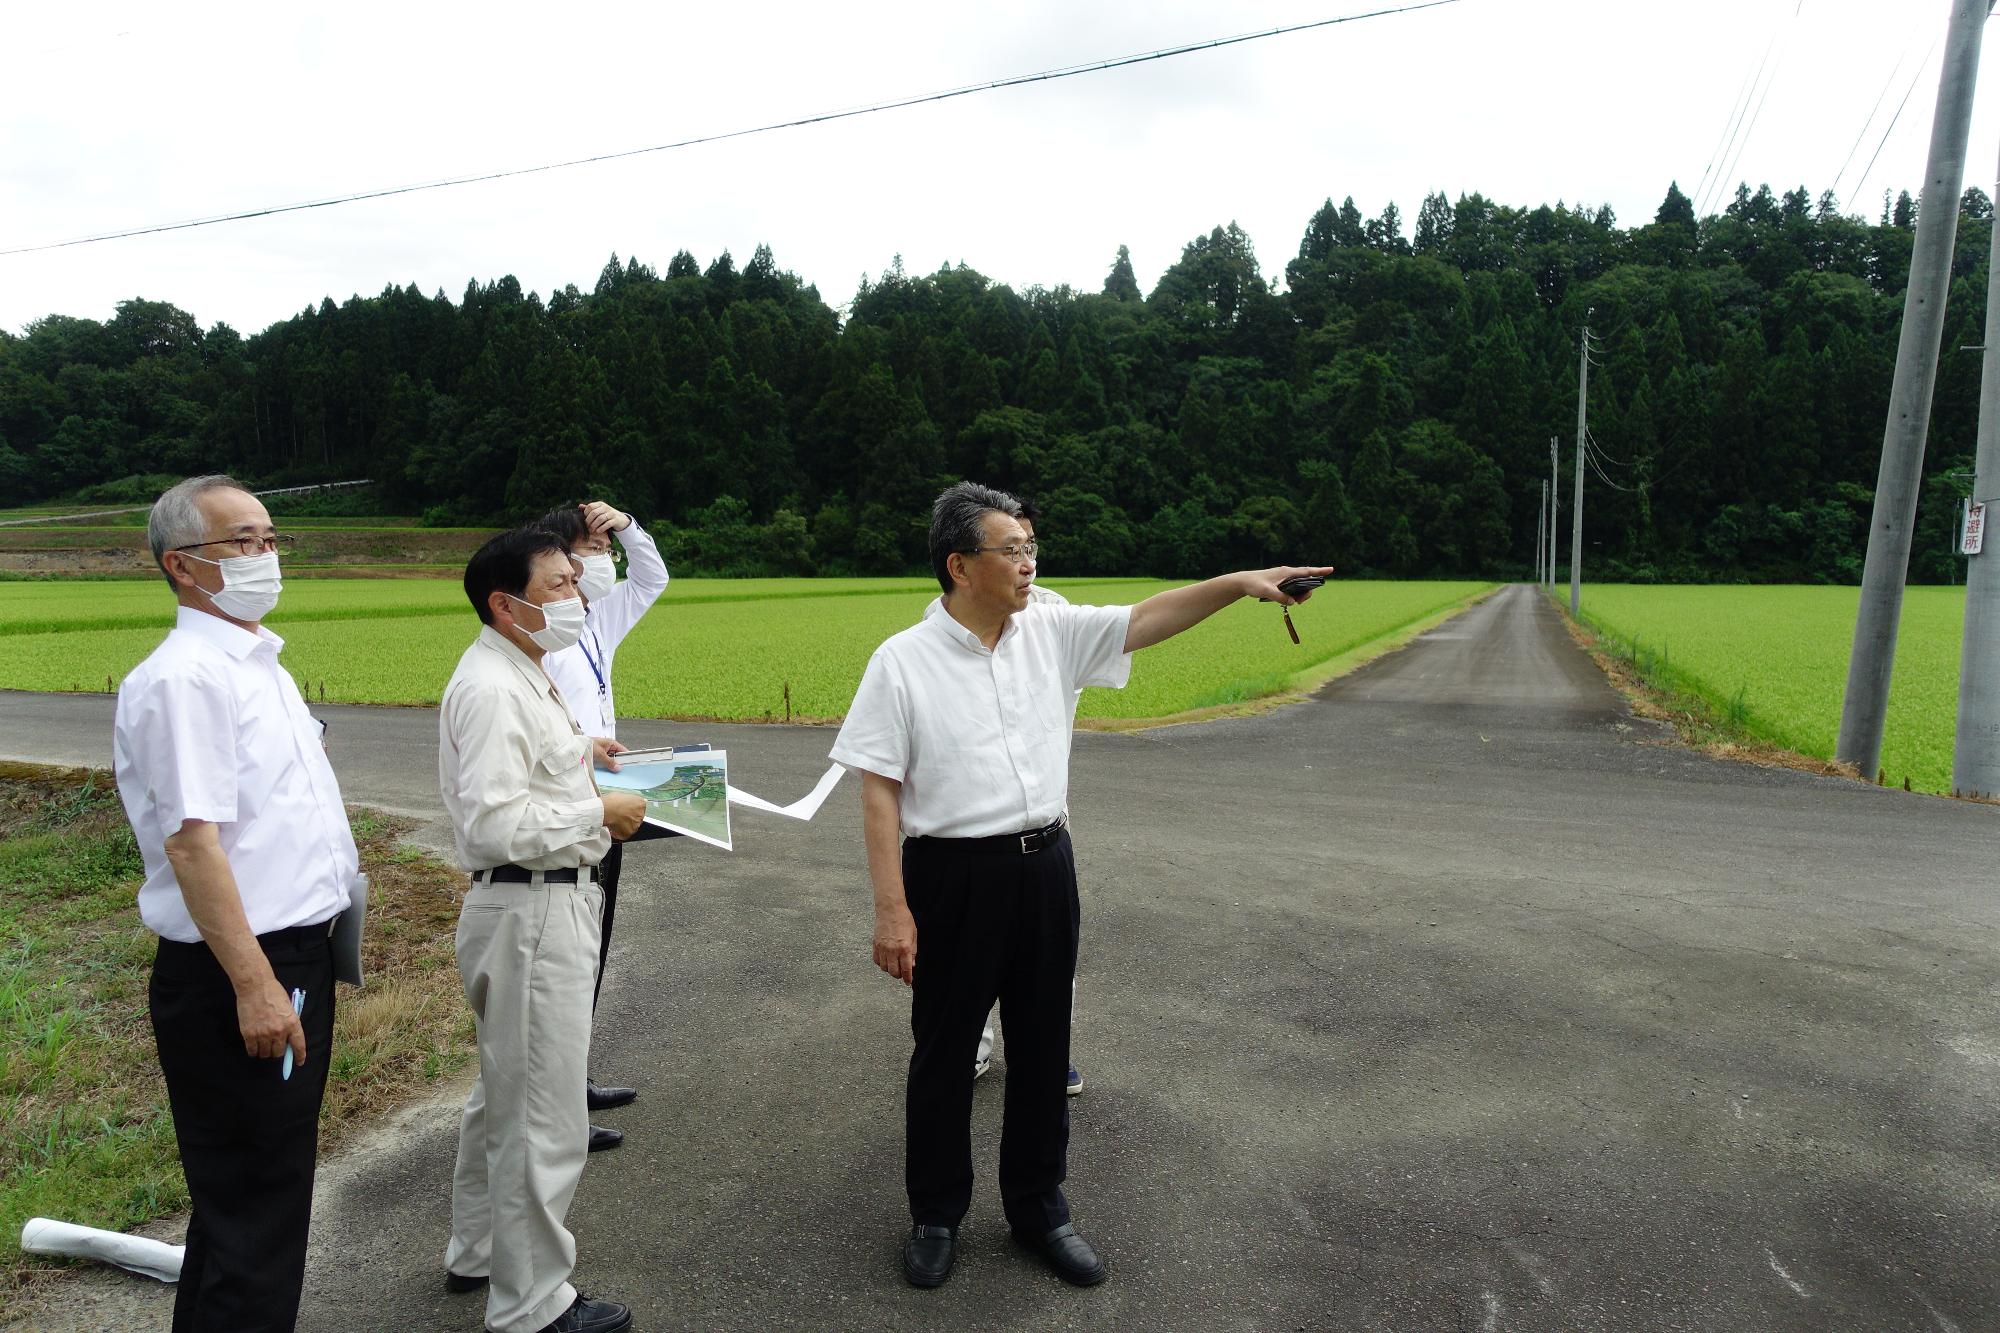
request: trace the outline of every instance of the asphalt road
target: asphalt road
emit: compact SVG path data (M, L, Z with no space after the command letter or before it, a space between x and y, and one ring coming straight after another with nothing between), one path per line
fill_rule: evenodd
M980 1183L951 1283L922 1293L900 1280L901 1071L908 1052L906 993L868 963L869 907L855 787L845 782L811 825L738 812L733 855L679 841L632 850L593 1067L643 1090L635 1106L599 1117L628 1131L627 1145L590 1163L572 1213L583 1288L633 1303L641 1328L1692 1329L1969 1329L1999 1326L2000 915L1989 867L2000 810L1693 756L1629 713L1531 589L1513 588L1301 704L1259 717L1076 740L1071 801L1085 905L1069 1188L1078 1222L1112 1265L1102 1288L1067 1289L1008 1244L992 1180L1005 1055L974 1100ZM322 1180L304 1330L478 1328L481 1300L442 1291L455 1108L420 1108ZM328 707L334 760L349 797L437 817L431 712ZM777 801L802 794L824 768L830 730L633 723L626 740L726 743L738 784ZM108 700L0 694L0 755L101 764L108 749Z

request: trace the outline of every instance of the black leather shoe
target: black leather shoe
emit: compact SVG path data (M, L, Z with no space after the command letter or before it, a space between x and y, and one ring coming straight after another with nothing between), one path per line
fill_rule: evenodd
M597 1300L580 1294L565 1313L543 1328L538 1333L623 1333L631 1328L632 1320L629 1308L616 1302Z
M905 1245L903 1253L903 1267L906 1278L913 1285L927 1288L942 1285L950 1274L954 1256L955 1228L933 1225L915 1225Z
M1037 1239L1019 1232L1013 1233L1020 1242L1038 1253L1062 1280L1080 1286L1096 1285L1105 1279L1108 1270L1103 1260L1076 1231L1073 1224L1065 1223Z
M624 1135L618 1130L592 1125L589 1133L588 1152L595 1153L613 1149L621 1145Z
M587 1079L587 1108L592 1112L616 1108L634 1102L637 1090L627 1087L603 1086L598 1084L592 1079Z
M447 1291L456 1294L464 1294L478 1290L486 1286L489 1280L486 1275L464 1275L447 1270L445 1277Z

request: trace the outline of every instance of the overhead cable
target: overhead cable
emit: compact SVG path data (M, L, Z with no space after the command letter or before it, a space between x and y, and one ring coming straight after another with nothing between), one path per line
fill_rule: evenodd
M1857 179L1855 193L1858 199L1888 139L1893 133L1903 111L1928 65L1931 53L1937 48L1935 38L1930 50L1913 75L1909 86L1884 132L1868 165Z
M1784 52L1780 46L1769 74L1739 137L1734 155L1727 170L1712 183L1710 204L1711 210L1722 203L1724 189L1729 188L1723 183L1734 178L1771 90L1782 67Z
M527 167L447 178L423 183L358 192L311 201L100 233L62 241L0 249L0 256L24 254L334 206L361 201L548 172L830 122L1024 85L1095 73L1238 44L1381 17L1399 15L1458 3L1462 0L1423 0L1413 3L1083 63L743 129Z
M1875 102L1857 134L1856 139L1841 167L1834 178L1831 189L1837 201L1840 185L1858 150L1896 78L1907 55L1907 44L1884 82Z
M1709 163L1705 167L1693 196L1698 220L1700 216L1699 201L1705 197L1706 188L1716 168L1726 154L1728 143L1733 140L1735 129L1748 104L1751 91L1762 72L1776 38L1774 33L1765 50L1758 66L1748 73L1725 123L1724 131L1711 153Z
M1632 486L1621 485L1611 480L1599 464L1596 450L1586 449L1585 456L1592 470L1603 484L1621 492L1630 493L1645 490L1645 484L1643 480Z
M1634 465L1630 462L1620 460L1605 452L1595 439L1594 434L1586 424L1585 431L1586 439L1589 447L1597 456L1617 466L1624 467L1630 467Z

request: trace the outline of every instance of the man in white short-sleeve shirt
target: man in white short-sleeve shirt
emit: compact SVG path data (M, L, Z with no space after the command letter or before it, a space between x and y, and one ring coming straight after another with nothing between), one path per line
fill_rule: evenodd
M1328 569L1282 568L1233 574L1157 594L1132 607L1031 605L1036 546L1019 522L1020 502L989 487L963 481L941 493L933 507L929 543L944 610L887 639L872 656L830 757L861 774L864 833L875 904L874 962L912 987L913 1052L906 1087L906 1185L914 1224L902 1254L905 1275L914 1286L937 1286L949 1277L958 1226L971 1199L970 1113L974 1055L984 1015L998 998L1010 1045L998 1182L1010 1228L1065 1280L1084 1286L1103 1280L1105 1264L1073 1227L1063 1190L1068 1132L1065 1080L1079 904L1065 812L1074 692L1083 686L1123 686L1133 652L1170 638L1245 595L1292 603L1279 581Z
M120 685L112 740L116 782L146 868L137 901L143 922L160 937L147 1000L192 1204L173 1322L176 1329L292 1329L300 1303L316 1158L317 1132L334 1018L330 925L347 906L359 861L318 723L279 658L284 641L260 624L280 593L279 537L263 504L226 476L189 478L161 495L148 518L149 544L179 603L174 629Z
M990 1070L997 1036L993 1013L989 1009L975 1052L974 1079L982 1077ZM1069 605L1068 598L1037 581L1030 589L1030 604ZM1036 539L1035 525L1040 517L1027 499L1019 499L1023 511L1016 517L1028 539ZM1065 1091L1068 1096L1079 1096L1083 1090L1083 1081L1073 1058L1066 1071ZM923 613L923 618L944 614L944 604L941 596L928 603ZM1071 728L1073 735L1075 710L1081 695L1081 690L1072 695ZM1072 977L1072 1012L1074 1017L1075 981Z

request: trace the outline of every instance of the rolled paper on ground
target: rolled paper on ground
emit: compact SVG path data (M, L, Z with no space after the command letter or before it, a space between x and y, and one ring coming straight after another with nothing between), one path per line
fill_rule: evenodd
M80 1226L47 1218L30 1218L23 1226L20 1244L23 1252L88 1259L110 1264L168 1283L179 1281L185 1247L141 1237Z

